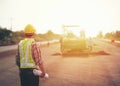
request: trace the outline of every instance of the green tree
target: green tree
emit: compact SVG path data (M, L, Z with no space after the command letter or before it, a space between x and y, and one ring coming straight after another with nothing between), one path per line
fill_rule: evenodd
M115 35L115 39L120 40L120 31L116 31Z
M8 30L5 28L0 28L0 40L4 40L10 37L11 35L12 37L12 31Z

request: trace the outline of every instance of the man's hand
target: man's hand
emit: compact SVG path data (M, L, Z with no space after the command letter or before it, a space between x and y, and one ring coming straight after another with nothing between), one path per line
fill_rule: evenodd
M41 73L40 77L43 78L45 77L45 73L43 71L42 74Z
M39 67L42 72L42 73L40 77L43 78L44 78L45 74L45 72L44 67L42 62L41 66L40 64Z

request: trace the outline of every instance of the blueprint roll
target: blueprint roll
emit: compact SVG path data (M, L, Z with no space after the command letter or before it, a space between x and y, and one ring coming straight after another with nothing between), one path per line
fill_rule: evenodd
M33 70L33 74L37 76L41 76L42 72L42 71L35 69ZM44 78L49 78L49 76L46 72Z

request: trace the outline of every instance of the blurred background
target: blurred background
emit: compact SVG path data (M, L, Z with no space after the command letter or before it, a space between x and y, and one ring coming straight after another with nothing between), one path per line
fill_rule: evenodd
M60 39L64 31L62 26L65 25L79 25L79 29L85 31L86 37L97 37L111 39L120 40L120 9L120 5L119 7L120 1L118 0L0 0L0 45L14 44L19 42L24 36L22 31L27 24L32 24L36 29L36 35L33 37L38 41L43 41L47 40Z

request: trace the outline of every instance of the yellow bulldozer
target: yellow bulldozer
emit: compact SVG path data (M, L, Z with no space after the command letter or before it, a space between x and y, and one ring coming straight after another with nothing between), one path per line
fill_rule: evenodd
M64 54L70 51L78 51L82 52L87 51L91 51L92 50L92 46L90 46L90 42L85 36L85 31L80 29L81 28L77 25L71 25L67 26L69 25L64 25L63 27L62 25L63 31L63 35L60 41L61 47L60 45L62 54Z

